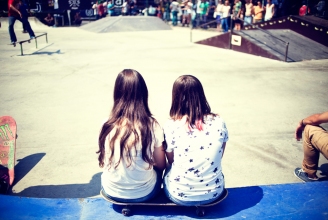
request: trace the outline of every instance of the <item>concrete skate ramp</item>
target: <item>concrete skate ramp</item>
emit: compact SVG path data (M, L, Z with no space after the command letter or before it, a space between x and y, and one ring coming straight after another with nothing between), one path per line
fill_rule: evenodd
M171 27L164 22L160 19L156 17L146 16L119 16L117 17L107 17L87 24L80 27L82 29L93 32L97 33L118 32L122 32L143 31L166 30L171 30Z
M286 42L289 42L287 57L287 61L291 62L316 59L314 60L324 59L328 59L328 48L316 42L293 31L288 29L274 30L269 30L268 33L257 30L242 31L238 32L238 36L239 35L255 44L256 45L268 51L279 58L280 60L284 60L286 51L286 44L283 42L269 35L269 33L273 35Z
M231 48L229 44L230 38L229 33L199 41L196 43L228 49L278 60L285 61L287 43L289 43L286 62L291 62L307 60L311 60L328 59L328 22L322 19L311 16L302 17L296 16L286 16L266 22L264 22L245 26L241 31L233 31L232 42Z
M28 20L30 24L32 29L34 30L41 29L48 29L51 28L41 22L38 18L34 17L29 17ZM1 27L1 29L8 29L9 24L8 22L8 18L6 17L0 17ZM19 21L17 19L14 25L14 29L17 30L22 30L22 23Z

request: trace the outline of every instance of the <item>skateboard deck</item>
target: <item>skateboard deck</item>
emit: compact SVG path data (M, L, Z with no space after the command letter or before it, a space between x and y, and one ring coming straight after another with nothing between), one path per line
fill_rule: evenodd
M12 186L14 179L15 154L16 148L16 122L12 117L8 116L2 116L0 119L0 193L7 193L8 189Z
M136 203L130 203L118 202L107 197L104 191L102 190L100 191L100 195L107 201L117 205L120 205L125 206L122 210L122 214L126 216L132 215L131 214L131 206L178 206L176 207L181 206L181 205L173 203L172 201L167 198L165 194L163 189L161 189L160 193L154 198L146 202ZM220 203L221 202L228 196L228 190L224 189L220 197L212 203L198 206L196 206L196 214L199 216L204 216L205 214L205 209L203 208L213 206Z

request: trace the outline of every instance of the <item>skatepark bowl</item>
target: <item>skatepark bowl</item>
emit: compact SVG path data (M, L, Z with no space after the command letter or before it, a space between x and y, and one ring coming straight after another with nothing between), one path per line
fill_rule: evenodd
M218 113L226 122L230 137L221 163L228 192L227 198L217 205L205 208L205 219L328 219L328 161L320 155L317 175L321 181L308 183L303 183L292 174L296 167L301 167L303 156L302 142L294 140L294 130L301 119L312 114L327 111L328 105L327 26L325 22L309 17L288 16L255 25L245 26L241 31L224 34L209 30L174 27L155 17L108 17L76 27L49 28L33 17L28 18L35 34L47 33L48 43L41 38L36 49L34 44L24 44L24 56L20 55L19 47L10 46L6 18L0 18L0 80L1 94L0 115L11 115L17 122L16 160L14 185L8 195L0 195L0 219L123 219L122 206L111 204L99 196L102 169L97 165L97 143L100 127L107 118L113 103L112 97L114 84L117 74L125 68L134 68L144 76L149 92L149 104L152 114L163 127L169 115L173 82L181 75L194 75L202 82L207 99L213 112ZM198 219L194 207L151 207L139 206L134 208L130 219ZM22 33L21 23L17 22L15 28L18 40L28 40L28 35ZM286 42L288 49L286 57Z

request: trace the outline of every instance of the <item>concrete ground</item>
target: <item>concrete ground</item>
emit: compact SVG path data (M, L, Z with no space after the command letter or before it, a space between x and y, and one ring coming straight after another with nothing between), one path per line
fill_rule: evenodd
M23 44L25 56L20 56L19 44L15 47L7 45L10 41L6 25L0 28L0 115L10 115L16 119L18 128L18 136L16 150L16 179L12 194L19 196L61 198L70 197L75 198L99 196L101 170L98 166L97 155L97 140L101 125L108 117L112 104L113 88L115 79L118 73L125 68L133 68L140 72L145 79L149 90L149 104L152 112L162 125L168 117L171 100L171 91L174 80L180 75L189 74L198 77L203 84L208 101L213 111L220 114L226 121L230 135L222 165L227 187L232 187L301 182L293 174L294 169L301 166L303 153L302 144L293 138L297 123L306 116L328 110L328 64L327 60L314 60L291 63L286 63L223 49L190 43L190 29L177 27L170 30L160 31L97 33L89 32L76 27L50 28L37 24L34 30L37 33L48 32L48 45L43 37L38 39L39 48L35 49L35 43ZM193 41L204 39L214 36L216 32L194 30ZM324 177L328 175L328 161L321 155L318 175ZM28 34L22 34L18 26L15 30L19 40L28 39Z

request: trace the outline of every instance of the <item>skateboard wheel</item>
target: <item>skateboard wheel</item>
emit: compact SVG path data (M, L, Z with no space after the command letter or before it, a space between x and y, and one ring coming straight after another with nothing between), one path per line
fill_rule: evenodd
M201 217L205 216L205 209L201 207L197 207L196 212L197 216Z
M130 216L131 212L130 208L123 208L122 210L122 214L125 216Z

